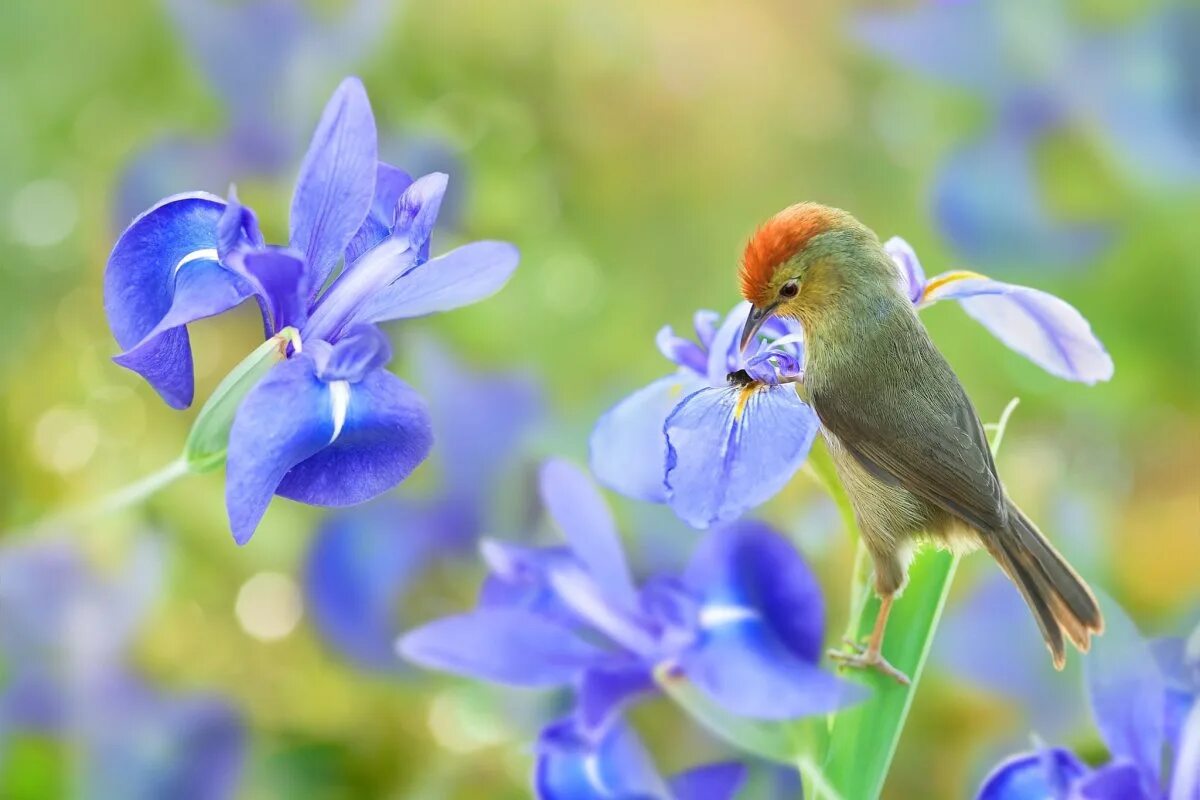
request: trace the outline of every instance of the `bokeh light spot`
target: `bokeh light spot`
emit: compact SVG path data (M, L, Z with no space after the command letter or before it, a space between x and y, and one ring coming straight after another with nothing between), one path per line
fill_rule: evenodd
M93 456L99 441L99 430L91 416L79 410L61 406L49 409L38 418L33 430L32 449L35 459L43 466L60 474L68 474L83 468Z
M10 236L16 241L32 247L46 247L58 244L67 238L73 231L78 220L78 203L72 188L63 181L52 178L43 178L25 185L13 197L9 211Z
M235 615L242 629L249 635L259 640L268 642L283 639L295 629L303 615L302 600L296 584L289 576L275 572L260 572L248 579L239 590L235 606Z
M463 692L447 690L438 693L430 704L428 716L428 725L436 741L444 748L456 753L467 753L494 746L507 739L505 731L496 718L479 705L479 699Z

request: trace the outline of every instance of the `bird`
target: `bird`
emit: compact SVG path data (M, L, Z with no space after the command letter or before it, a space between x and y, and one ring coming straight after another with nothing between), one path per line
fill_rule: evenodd
M1093 591L1005 491L977 412L952 367L933 342L901 286L899 271L874 232L843 210L807 201L785 208L757 228L744 248L739 269L741 294L751 305L740 339L743 352L771 316L798 320L804 336L804 368L796 390L815 412L838 475L847 490L863 542L873 564L873 587L881 603L867 646L829 652L844 667L874 669L908 684L908 678L881 655L888 615L905 584L914 547L924 540L959 551L984 548L1013 582L1031 610L1058 670L1065 666L1065 639L1083 653L1105 626ZM736 372L730 381L745 382Z

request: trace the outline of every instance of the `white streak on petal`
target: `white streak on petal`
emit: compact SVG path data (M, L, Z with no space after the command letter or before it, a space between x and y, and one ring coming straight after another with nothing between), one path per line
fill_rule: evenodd
M700 625L707 630L752 619L758 618L758 612L749 607L721 604L711 604L703 607L700 612Z
M333 423L333 432L328 444L332 444L339 437L345 423L350 397L350 386L348 381L340 380L329 383L330 398Z
M183 267L190 263L197 261L219 261L218 251L214 248L206 248L193 251L182 257L173 269L173 274L177 274Z

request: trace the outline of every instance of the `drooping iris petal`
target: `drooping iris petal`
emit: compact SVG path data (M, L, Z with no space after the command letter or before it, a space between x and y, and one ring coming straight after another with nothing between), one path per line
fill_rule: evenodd
M735 797L746 778L746 769L744 765L733 763L723 763L694 768L671 778L669 782L670 793L673 800L730 800Z
M1160 761L1165 739L1164 711L1167 697L1164 681L1152 652L1132 621L1116 603L1100 598L1105 620L1105 634L1095 640L1086 662L1087 685L1094 718L1101 736L1115 760L1127 760L1140 767L1146 786L1157 786Z
M422 666L478 679L516 686L540 687L568 684L580 670L602 663L607 656L603 651L577 636L571 629L539 615L515 608L483 608L470 613L436 620L404 635L397 644L399 654Z
M920 300L926 281L925 273L913 248L902 237L894 236L884 244L884 249L896 264L900 272L902 286L912 302L916 303Z
M306 356L296 356L272 369L263 380L246 395L237 412L230 433L226 475L226 502L234 538L240 545L248 541L285 475L296 465L330 444L335 437L334 399L328 385L315 376L312 360Z
M398 485L427 457L432 445L432 430L427 407L423 398L399 378L386 370L376 369L367 373L360 382L335 381L326 385L314 376L313 380L323 384L330 396L333 427L327 446L293 466L281 480L276 491L281 496L319 506L346 506L366 501Z
M762 618L737 612L723 616L711 615L707 619L702 612L702 632L700 642L673 659L677 668L715 703L733 714L760 719L780 720L829 713L862 698L865 692L858 685L844 681L820 669L815 663L802 660L784 646Z
M340 381L358 383L371 371L382 368L391 360L392 354L390 342L385 334L373 325L360 324L352 326L331 346L320 340L311 343L308 350L315 363L317 376L325 382Z
M396 218L398 200L414 181L408 173L384 162L380 162L377 168L374 198L369 213L347 248L345 256L345 261L348 269L363 254L378 244L390 234Z
M1050 798L1065 797L1069 786L1087 772L1087 767L1070 751L1059 748L1015 756L998 766L984 781L978 795L978 800L1046 800Z
M429 515L410 505L384 499L364 507L327 517L317 531L305 565L305 604L317 630L330 643L364 667L391 672L402 665L395 653L400 597L426 561L438 534Z
M310 297L319 292L366 217L373 201L377 166L377 148L375 120L364 88L358 78L347 78L340 85L325 107L301 167L291 205L291 245L304 254L310 273Z
M298 252L284 248L270 247L251 251L231 257L231 263L253 281L257 287L271 318L273 332L277 332L288 326L302 328L307 320L309 288L309 274L304 260Z
M650 670L640 661L590 669L582 674L577 687L577 707L576 712L579 723L586 732L595 733L606 727L624 707L636 697L653 691L656 687Z
M702 601L701 617L743 611L755 613L784 646L800 659L816 664L820 660L824 639L824 605L820 586L805 562L788 542L763 523L745 520L724 526L707 535L695 551L684 575L684 581Z
M535 788L539 800L610 800L614 798L636 798L640 800L674 800L637 736L625 725L618 722L596 742L591 741L575 728L574 720L569 718L546 728L539 740L537 764L535 770Z
M557 459L546 462L540 473L541 497L547 511L567 540L574 555L595 579L611 599L630 608L636 607L637 595L624 554L615 521L604 499L589 478L567 461Z
M966 311L1009 347L1025 356L1052 374L1071 380L1090 384L1111 378L1113 371L1112 359L1092 331L1088 322L1074 307L1057 297L1034 289L994 281L972 273L951 273L941 275L929 280L921 305L928 305L943 299L957 299Z
M663 428L668 417L684 398L706 386L705 381L689 372L681 372L662 378L635 392L606 412L598 421L589 439L590 469L602 484L629 497L652 502L666 502L664 476L667 454L667 443Z
M224 201L204 192L169 197L136 218L119 238L109 258L104 279L105 312L118 345L127 350L141 344L140 352L123 364L143 375L171 406L182 409L190 404L193 394L192 362L187 331L180 327L167 329L148 343L142 341L172 309L179 272L192 266L214 263L216 257L217 226L225 207ZM228 274L228 283L236 285L236 276Z
M517 249L508 243L493 241L479 241L465 245L417 266L394 282L369 296L354 315L355 321L376 322L417 317L470 305L494 294L506 284L516 267L519 258Z
M716 522L732 520L779 492L808 455L818 429L816 415L797 396L793 387L754 384L746 387L705 388L687 397L670 415L665 424L668 451L665 477L670 505L680 517L695 527L702 528Z

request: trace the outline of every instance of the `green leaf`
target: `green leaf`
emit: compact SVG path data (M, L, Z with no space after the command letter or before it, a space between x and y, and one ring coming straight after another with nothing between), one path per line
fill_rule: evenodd
M218 468L225 463L230 430L238 407L245 396L272 367L286 358L287 345L292 344L299 350L299 336L295 328L285 328L253 351L225 376L201 409L192 427L185 445L183 458L188 470L194 473L204 473Z
M880 796L928 656L960 557L943 550L924 548L910 567L908 587L894 605L887 628L894 633L884 639L884 657L912 680L908 687L874 671L857 675L874 690L871 697L863 704L841 711L832 723L823 773L831 788L842 797L869 800ZM880 604L870 585L869 561L860 540L852 600L852 614L847 636L858 642L870 635ZM1017 402L1015 398L1007 407L993 432L992 451L998 450L1008 419ZM816 787L813 798L828 796Z

